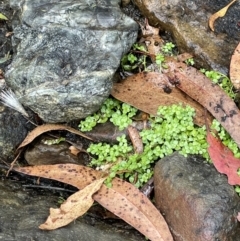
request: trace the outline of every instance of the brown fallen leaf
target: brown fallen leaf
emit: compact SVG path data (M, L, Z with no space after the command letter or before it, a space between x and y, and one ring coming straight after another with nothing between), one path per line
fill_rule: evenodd
M143 26L141 23L139 23L141 28L143 37L141 38L140 42L145 42L148 52L153 60L155 60L155 57L152 56L154 56L160 52L164 42L162 38L160 37L159 32L160 30L161 29L150 26L147 19L145 19L145 22Z
M69 149L72 154L76 156L82 151L80 150L74 146L70 146Z
M211 30L214 31L214 24L215 20L219 18L220 17L226 16L225 15L228 9L236 0L234 0L232 1L226 6L217 12L212 15L211 16L209 19L208 23Z
M208 110L221 124L230 135L235 142L240 148L240 112L238 108L232 99L226 95L226 94L219 86L215 84L203 74L199 71L192 67L185 65L185 68L182 64L181 68L178 68L178 64L174 61L168 62L169 76L169 81L187 94L198 102Z
M35 138L44 133L49 131L58 130L64 130L68 131L77 135L79 135L87 139L92 140L91 138L79 131L75 129L68 126L57 124L46 124L37 127L32 131L28 134L21 144L18 146L17 150L18 150L23 147L27 145L32 142Z
M240 89L240 43L239 43L232 56L230 66L230 79L233 85L236 89Z
M204 108L195 101L188 96L186 94L169 83L168 77L164 74L153 72L144 72L134 75L130 76L125 79L120 83L114 83L113 87L111 92L112 96L119 100L127 103L133 106L138 109L150 114L156 115L159 106L167 106L180 103L184 105L189 105L196 110L195 123L201 126L205 124L204 112ZM208 114L208 119L212 119L211 118ZM174 63L178 63L177 61Z
M115 177L112 181L112 187L108 188L104 183L98 192L93 195L93 199L98 202L104 207L128 223L152 241L174 241L168 227L164 219L160 213L148 198L141 193L138 189L131 184ZM67 183L81 189L95 180L100 178L103 174L103 172L97 171L87 167L73 164L64 164L60 165L52 165L28 167L15 168L16 171L30 175L48 178Z
M139 154L143 152L143 143L140 135L137 129L138 128L132 127L134 126L130 126L126 129L128 129L129 136L133 145L135 152Z
M50 214L45 223L41 224L38 228L45 230L52 230L65 226L88 211L94 202L92 195L99 190L101 186L106 178L107 177L105 177L96 180L81 190L75 193L68 198L58 209L50 208Z

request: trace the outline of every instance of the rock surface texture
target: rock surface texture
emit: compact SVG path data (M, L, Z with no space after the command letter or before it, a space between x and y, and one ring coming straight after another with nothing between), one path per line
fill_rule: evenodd
M119 65L122 55L128 51L131 46L136 40L138 27L137 23L121 12L118 0L104 0L100 1L90 0L81 1L75 0L64 0L60 1L54 0L24 0L19 2L18 0L11 0L10 5L15 11L15 19L13 22L13 29L14 35L13 40L16 50L13 60L6 74L6 79L8 84L19 98L22 104L27 106L39 115L44 121L53 123L58 122L66 122L86 117L96 111L108 96L110 92L112 84L112 77Z
M215 32L210 31L208 24L208 20L211 15L227 5L230 1L226 0L212 0L214 1L198 0L193 1L189 0L167 0L134 0L133 2L138 6L143 15L147 17L152 25L160 26L161 29L172 33L177 46L180 52L187 52L192 54L200 67L215 69L227 74L231 56L240 39L240 28L239 24L240 14L240 2L236 1L229 9L226 15L222 18L217 19L214 25L215 27Z
M235 192L233 187L228 184L226 176L219 174L211 164L204 164L202 160L191 157L186 158L176 152L172 156L166 157L159 161L156 165L154 175L155 197L156 205L165 216L165 218L176 241L240 241L240 225L236 218L237 214L240 209L240 199Z

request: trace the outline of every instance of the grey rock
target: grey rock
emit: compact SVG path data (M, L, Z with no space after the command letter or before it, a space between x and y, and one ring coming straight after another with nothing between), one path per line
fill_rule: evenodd
M216 20L215 27L215 32L210 31L208 24L208 20L211 15L219 10L230 2L226 0L222 1L217 0L209 1L197 0L193 1L189 0L168 0L170 1L162 0L134 0L133 2L138 6L143 15L147 17L152 25L156 26L160 26L160 29L170 32L173 36L178 48L182 52L187 52L191 53L198 64L198 66L210 69L214 69L227 74L231 56L240 39L240 33L238 24L240 15L240 2L236 1L231 7L225 16Z
M51 231L44 231L39 229L38 226L46 221L46 219L49 214L49 207L58 208L58 195L54 195L50 192L42 192L42 193L31 190L24 190L19 183L7 180L3 181L0 181L0 217L1 215L0 224L0 241L28 241L32 240L39 241L96 241L96 240L103 241L110 241L114 240L119 241L145 241L144 237L141 236L134 232L116 228L114 225L107 224L93 219L87 215L81 218L79 218L67 226Z
M240 240L240 225L236 218L237 214L240 210L240 198L235 192L233 187L228 184L226 176L218 173L212 165L204 163L203 160L192 156L186 158L176 152L170 156L163 158L156 164L154 172L154 179L155 197L156 205L164 215L167 222L174 237L175 241L238 241Z
M6 79L8 84L14 91L23 105L27 106L39 115L44 121L53 123L60 122L66 122L83 118L95 112L109 95L112 85L112 77L119 65L122 55L128 51L131 46L136 40L138 27L138 24L121 12L118 0L104 0L100 1L90 0L81 1L75 0L70 1L66 0L59 1L55 0L35 0L37 1L25 0L22 1L10 0L11 7L17 11L18 19L13 20L13 25L14 37L13 42L18 49L6 74Z

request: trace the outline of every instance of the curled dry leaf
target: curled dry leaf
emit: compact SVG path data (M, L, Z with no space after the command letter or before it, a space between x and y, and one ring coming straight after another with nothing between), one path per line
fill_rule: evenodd
M143 152L143 145L141 137L137 129L138 128L132 127L134 126L130 126L126 129L128 129L129 136L134 147L135 153L138 153L139 154Z
M68 198L58 209L50 208L50 214L45 223L41 224L38 228L45 230L52 230L65 226L88 211L94 202L92 195L99 190L101 186L106 178L106 177L95 180L91 183L81 190L75 193Z
M205 124L204 112L204 108L195 101L188 96L186 94L169 83L168 77L164 74L153 72L143 72L127 77L122 83L114 83L111 93L115 98L127 103L149 114L156 115L159 106L167 106L181 103L184 105L189 105L196 110L195 123L201 126ZM208 114L208 119L212 119L209 116ZM179 63L176 60L175 63Z
M112 182L112 187L110 188L103 184L98 192L93 195L93 199L98 202L104 207L128 223L152 241L174 241L168 227L164 219L160 213L148 198L141 193L138 189L129 183L115 177ZM52 165L16 168L15 170L26 174L36 176L48 178L63 182L74 186L81 189L88 185L95 180L101 178L103 173L84 166L69 164L63 164L59 165Z
M35 138L44 133L49 131L60 130L64 130L68 131L77 135L79 135L90 140L92 140L91 138L79 131L75 129L64 125L56 124L46 124L37 127L27 135L27 136L23 141L18 147L17 150L18 150L23 147L27 145L32 142Z
M232 56L230 66L230 78L233 85L236 89L240 89L240 43L239 43Z
M237 172L240 167L240 160L234 157L234 156L230 149L223 145L221 141L215 137L209 132L208 131L207 137L207 141L209 145L208 150L211 160L212 160L215 167L218 171L219 172L227 175L228 179L228 183L231 185L240 185L240 177Z
M214 31L214 24L215 20L219 18L220 17L226 16L225 15L228 9L236 0L234 0L232 1L226 6L217 12L212 15L211 16L209 19L209 26L212 31Z

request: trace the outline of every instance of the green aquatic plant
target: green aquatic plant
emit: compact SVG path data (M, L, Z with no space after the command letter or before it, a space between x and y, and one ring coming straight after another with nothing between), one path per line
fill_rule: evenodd
M206 134L206 130L205 126L201 127L195 126L193 119L195 115L195 111L192 107L188 106L184 107L181 105L174 105L170 106L160 106L157 115L151 122L151 129L147 130L144 130L140 133L144 144L151 145L151 147L159 146L164 147L158 152L158 156L162 158L162 157L170 154L175 150L179 151L182 155L186 156L189 154L199 154L209 160L207 149Z
M131 51L122 57L121 62L121 66L123 70L128 71L132 71L138 68L142 69L144 71L148 71L147 62L147 57L149 57L149 54L146 48L142 45L138 43L134 44ZM162 65L165 60L165 56L172 56L175 45L171 42L167 42L161 47L161 51L157 54L156 55L155 62L159 67L161 73ZM151 62L152 61L148 61L150 66Z
M175 46L172 42L168 42L164 44L161 49L164 54L167 55L173 55L173 50L175 47Z
M117 138L118 144L111 145L107 143L103 143L91 144L87 150L93 157L90 164L90 165L99 169L108 169L110 175L106 182L110 186L111 179L116 176L126 179L138 187L140 187L152 177L154 163L165 156L169 155L175 151L179 151L182 155L186 156L189 154L199 154L209 159L207 150L206 133L205 127L198 127L194 125L193 118L195 114L194 109L188 106L184 108L182 105L160 106L157 115L158 116L151 116L150 121L151 128L142 130L140 133L144 147L143 152L139 154L134 153L134 149L131 143L127 140L125 135ZM126 107L127 103L124 106L126 113L129 113L129 109L134 107ZM120 112L124 113L124 109Z
M147 51L145 47L144 46L137 43L133 45L132 49L129 53L124 55L121 60L121 66L123 70L128 71L132 71L139 67L143 66L143 69L146 70L147 58Z
M109 120L116 126L118 126L120 130L122 130L132 123L132 118L135 114L136 116L137 109L136 109L125 103L122 103L116 99L108 98L103 104L100 110L94 114L85 118L84 120L80 121L79 128L82 131L90 131L95 126L99 123L104 123Z
M207 76L207 77L213 81L213 83L217 84L225 91L228 96L234 100L235 100L236 96L236 94L233 89L233 86L230 79L225 75L217 71L213 70L208 71L204 69L199 70Z
M193 58L190 58L184 61L187 65L192 66L196 63L195 62Z
M164 67L163 64L165 60L165 56L162 54L160 53L156 55L155 61L157 65L159 68L159 72L162 72L162 67Z

